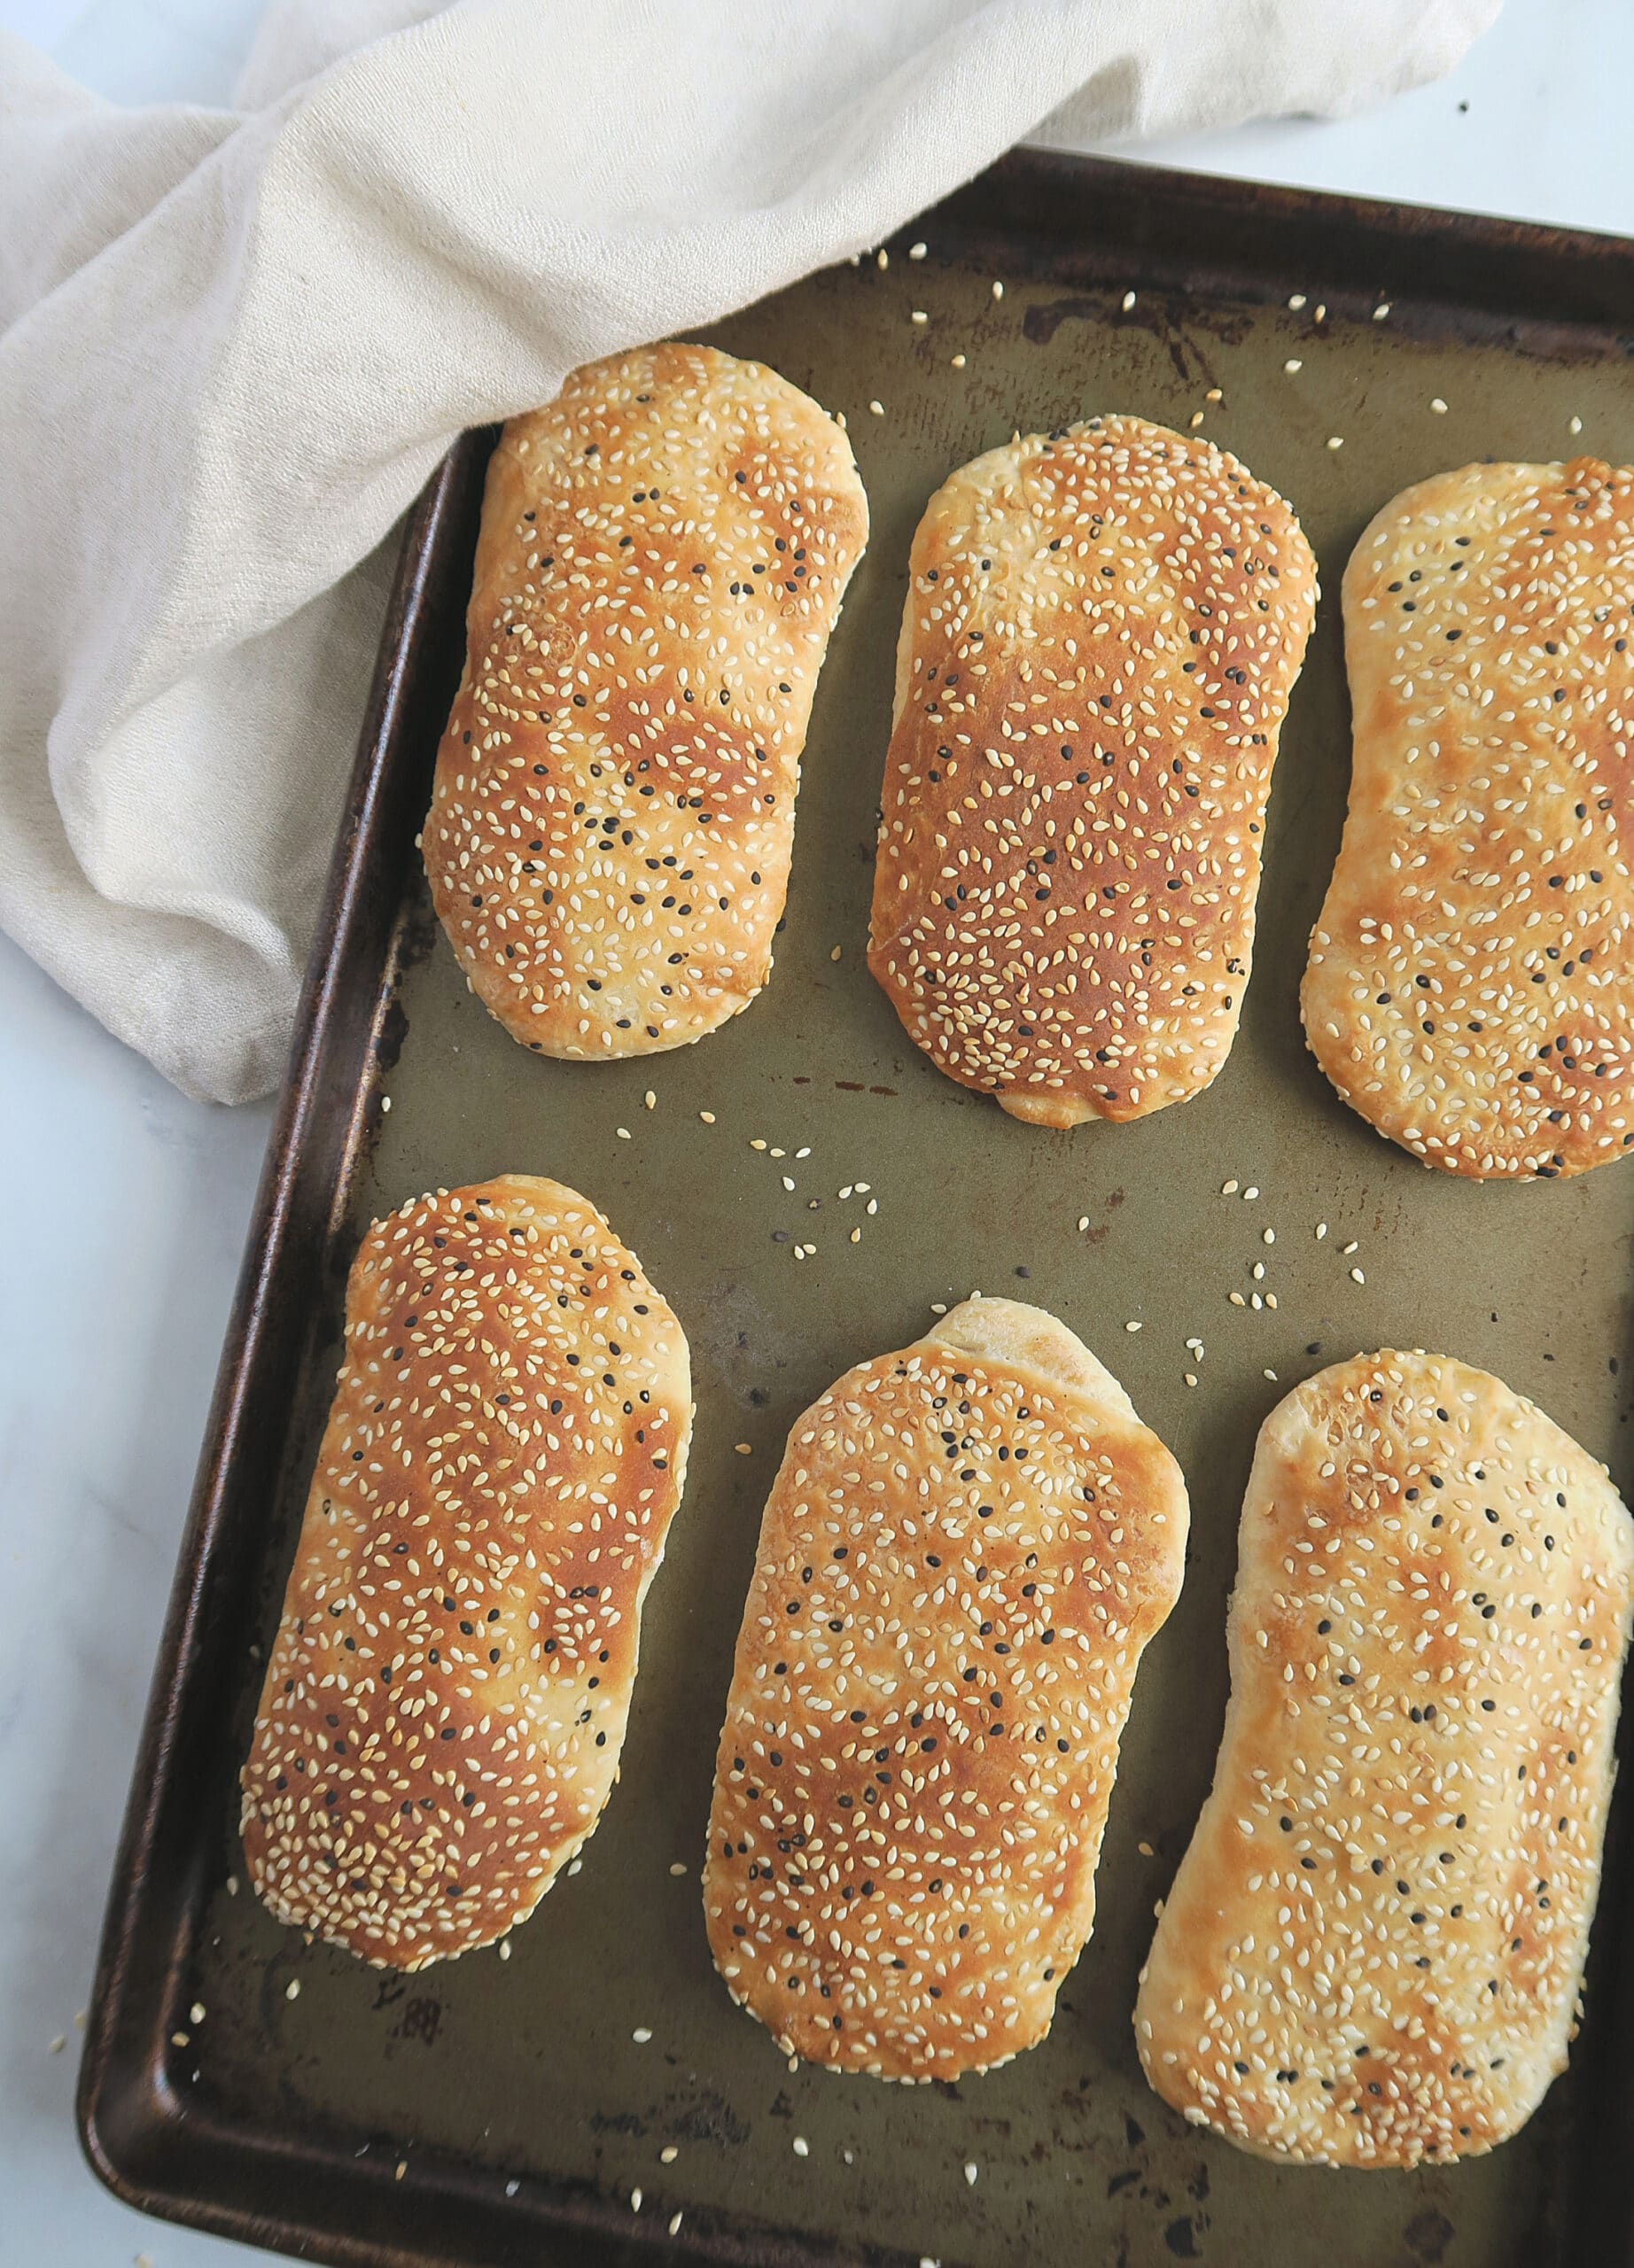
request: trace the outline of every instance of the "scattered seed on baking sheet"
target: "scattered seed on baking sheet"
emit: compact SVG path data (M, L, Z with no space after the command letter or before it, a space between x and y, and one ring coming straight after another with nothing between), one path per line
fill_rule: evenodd
M292 1978L285 1987L285 1999L292 2001L299 1997L300 1987L299 1979Z
M1184 1342L1187 1349L1201 1358L1205 1351L1204 1342L1198 1337L1194 1336L1187 1339Z
M1242 1192L1245 1201L1255 1201L1259 1198L1261 1192L1257 1185L1249 1184Z
M992 285L992 296L995 301L1000 300L1004 298L1005 286L1001 280L995 279Z
M969 2186L974 2186L977 2181L979 2170L976 2162L966 2162L963 2168L964 2177Z
M735 1445L735 1453L743 1456L752 1454L752 1445L748 1442L739 1442Z
M930 1312L938 1316L945 1316L948 1311L945 1303L930 1303Z
M1208 389L1205 394L1205 400L1210 403L1218 403L1223 401L1224 397L1222 389L1217 386Z
M1204 410L1199 409L1192 413L1189 422L1190 430L1195 431L1203 424L1205 418Z
M583 1862L581 1858L575 1857L568 1865L564 1870L565 1875L569 1876L576 1876L581 1870Z
M913 260L922 260L927 255L927 245L922 241L918 241L909 247L907 257Z
M837 1197L840 1201L848 1200L853 1192L853 1184L847 1184L838 1189Z
M1246 1306L1247 1302L1243 1294L1234 1290L1228 1293L1229 1302L1241 1308Z
M1303 367L1302 358L1290 358L1286 360L1283 367L1286 373L1290 374L1297 374Z
M1091 1224L1090 1216L1086 1215L1078 1217L1077 1225L1078 1232L1082 1233L1087 1231Z
M836 409L832 414L836 423L843 431L848 431L848 423L846 415L842 409Z
M1132 1334L1139 1332L1142 1327L1141 1321L1132 1319L1125 1322L1125 1332Z
M1431 398L1428 405L1433 413L1439 415L1448 414L1448 403L1439 396Z
M795 1155L797 1160L804 1159L811 1155L811 1146L807 1145L796 1149Z
M698 1115L701 1122L707 1125L713 1125L716 1122L715 1113L708 1110L700 1110Z
M807 2140L802 2136L798 2135L793 2138L791 2146L795 2155L802 2158L809 2156L809 2146Z
M787 1154L783 1148L773 1145L768 1153L773 1159L782 1159Z
M1319 302L1313 311L1313 320L1318 322L1325 322L1327 312L1326 304Z
M512 2198L518 2194L520 2186L520 2179L513 2179L506 2182L505 2192L507 2197ZM853 256L853 265L855 260Z
M876 399L871 399L868 405L870 414L882 418L884 415L883 404Z
M1352 1280L1358 1285L1364 1285L1366 1281L1365 1273L1358 1266L1350 1270L1350 1273Z
M238 1878L236 1874L228 1876L226 1885L229 1894L235 1897L238 1894L239 1885Z
M672 1877L681 1877L685 1876L688 1870L686 1862L676 1861L670 1864L669 1872Z
M853 1229L850 1233L850 1241L853 1244L859 1244L861 1239L861 1231L859 1227Z
M661 2163L667 2164L674 2163L679 2154L678 2146L669 2143L662 2148L659 2155Z
M1268 1292L1265 1295L1265 1304L1268 1309L1274 1311L1278 1309L1278 1299L1276 1294Z
M381 1108L383 1113L389 1112L392 1107L392 1099L389 1095L385 1095L381 1098Z
M1144 1857L1149 1858L1155 1855L1154 1846L1148 1842L1142 1840L1137 1844L1138 1852Z
M170 2036L170 2043L176 2047L186 2047L190 2043L190 2034L183 2031L175 2031Z
M1327 438L1327 447L1331 451L1337 451L1344 446L1343 436L1334 435Z
M1303 309L1307 303L1306 294L1297 292L1289 296L1287 304L1289 309L1296 312Z
M1269 1246L1274 1245L1276 1238L1274 1230L1268 1227L1262 1233L1262 1240L1264 1245Z
M1328 1232L1327 1222L1321 1222L1316 1225L1314 1232L1315 1240L1320 1241L1325 1239Z
M870 1198L866 1209L868 1216L876 1216L878 1211L878 1202L876 1199Z
M639 2213L642 2208L643 2193L639 2186L632 2188L630 2194L630 2205L633 2212Z
M48 2043L48 2052L52 2054L59 2054L66 2048L66 2035L57 2035Z
M650 2028L640 2025L632 2031L632 2039L637 2044L644 2045L650 2041L652 2035Z
M865 1181L858 1180L854 1185L857 1194L868 1195L872 1186Z
M203 2002L196 2001L191 2005L190 2011L190 2020L195 2026L206 2021L206 2010Z
M1583 431L1583 421L1580 416L1574 415L1568 421L1568 431L1575 436L1580 434Z
M1261 1311L1263 1308L1263 1301L1260 1293L1256 1292L1249 1294L1249 1306L1253 1311Z
M1137 293L1132 290L1127 290L1124 295L1121 302L1122 311L1126 312L1132 311L1137 302Z
M399 2182L404 2179L407 2170L407 2159L400 2159L395 2165L393 2179Z
M1259 1281L1264 1279L1265 1273L1265 1267L1264 1262L1256 1262L1251 1271L1254 1280Z
M889 257L888 251L882 247L876 253L876 263L878 268L883 270L889 267Z
M962 352L954 353L950 359L952 367L957 369L963 369L967 365L967 357Z
M677 2210L671 2218L667 2225L668 2233L673 2237L678 2233L682 2224L684 2210Z
M1263 1370L1263 1376L1270 1381L1276 1382L1277 1379L1277 1374L1274 1370L1268 1367Z
M836 963L841 960L843 954L843 947L837 944L830 950L829 959L831 962Z
M497 1947L498 1956L502 1961L509 1961L511 1957L511 1948L509 1938L500 1940Z
M1359 1244L1358 1240L1353 1239L1342 1247L1342 1254L1346 1256L1356 1253L1359 1248Z
M633 1138L628 1129L619 1125L614 1130L618 1138L627 1141Z
M1191 1372L1183 1372L1183 1382L1189 1387L1196 1387L1198 1381L1196 1376Z
M757 1138L751 1138L749 1146L755 1151L763 1153L766 1151L767 1144L764 1139Z
M648 1089L643 1095L643 1105L647 1110L651 1111L655 1109L657 1101L656 1091Z
M1241 1184L1235 1178L1226 1180L1222 1185L1221 1194L1225 1196L1237 1194Z
M1373 309L1372 319L1375 322L1381 322L1387 319L1390 312L1391 303L1388 301L1381 301Z
M786 1192L792 1193L796 1188L795 1179L786 1175L781 1177L782 1184Z
M914 325L922 326L928 323L928 315L924 310L911 310L910 320Z

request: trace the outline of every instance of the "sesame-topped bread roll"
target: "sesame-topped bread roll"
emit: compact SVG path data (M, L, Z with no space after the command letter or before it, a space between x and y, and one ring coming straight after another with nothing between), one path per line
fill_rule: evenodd
M709 1943L726 1984L786 2050L829 2065L906 2081L952 2078L1004 2062L1048 2031L1058 1992L1093 1923L1095 1871L1136 1664L1179 1594L1189 1514L1180 1472L1115 1380L1067 1327L1037 1309L1000 1300L971 1300L907 1348L853 1368L796 1424L766 1509L719 1754L704 1885Z
M1426 480L1396 496L1364 532L1343 576L1343 617L1354 723L1353 776L1342 845L1311 942L1301 1005L1311 1049L1341 1095L1370 1123L1429 1164L1471 1178L1560 1177L1616 1159L1634 1146L1634 895L1623 843L1634 811L1634 469L1581 459L1564 464L1475 464Z
M514 1037L538 1052L592 1060L642 1054L691 1043L743 1009L766 982L789 874L800 758L819 669L868 530L866 500L844 433L816 404L773 371L704 346L662 344L575 371L552 406L508 423L489 464L468 622L468 660L439 754L423 850L435 907L473 990Z
M1197 1093L1218 1075L1232 1046L1249 971L1265 805L1288 697L1300 668L1317 598L1315 562L1291 509L1230 454L1136 417L1110 416L993 450L957 471L930 500L913 541L875 871L869 964L912 1037L940 1069L1031 1122L1064 1128L1091 1117L1131 1120Z
M617 1775L635 1669L642 1606L681 1495L692 1412L688 1343L673 1313L590 1203L554 1181L512 1175L416 1200L368 1231L347 1279L345 1355L315 1468L243 1780L242 1829L252 1881L276 1916L383 1965L409 1971L490 1943L525 1919L595 1827Z
M1445 1357L1386 1351L1327 1368L1286 1397L1264 1421L1248 1487L1229 1625L1231 1695L1212 1790L1163 1910L1135 2009L1138 2047L1149 2081L1172 2106L1252 2153L1288 2162L1399 2168L1484 2152L1518 2131L1567 2060L1599 1878L1634 1570L1634 1530L1603 1469L1536 1407L1487 1374Z

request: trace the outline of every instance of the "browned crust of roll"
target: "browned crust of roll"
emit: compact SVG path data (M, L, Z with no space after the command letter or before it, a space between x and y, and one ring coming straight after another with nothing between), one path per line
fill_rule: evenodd
M788 881L799 767L817 676L868 527L866 500L844 434L818 405L774 372L704 346L671 344L640 349L574 371L555 404L507 423L488 471L468 624L468 661L440 747L423 850L435 907L472 988L517 1039L538 1052L599 1061L691 1043L745 1007L766 980Z
M380 1964L409 1971L490 1943L525 1918L594 1828L616 1777L637 1658L641 1608L681 1495L692 1411L688 1343L675 1317L595 1208L572 1190L545 1179L516 1175L416 1200L368 1231L347 1279L345 1357L315 1471L243 1780L242 1830L252 1883L276 1916Z
M1254 2154L1303 2163L1398 2168L1485 2152L1522 2125L1566 2060L1598 1886L1634 1563L1634 1528L1602 1468L1536 1407L1487 1374L1445 1357L1387 1351L1327 1368L1284 1399L1264 1422L1245 1498L1237 1582L1230 1610L1231 1698L1212 1790L1163 1908L1139 1994L1134 2029L1147 2076L1170 2104Z
M949 2078L1004 2062L1048 2031L1058 1992L1093 1924L1095 1870L1137 1660L1179 1594L1188 1511L1180 1472L1117 1385L1066 1327L1038 1309L1003 1301L970 1301L914 1345L850 1371L797 1423L766 1506L719 1753L704 1887L710 1945L727 1985L788 2051L835 2068L906 2080Z
M939 1068L1027 1121L1061 1128L1091 1117L1129 1120L1190 1097L1214 1079L1230 1051L1249 972L1264 812L1280 730L1314 616L1316 563L1288 506L1226 452L1135 417L1110 416L995 449L954 473L930 501L913 542L875 873L869 964L912 1037Z
M1343 615L1354 720L1353 781L1342 849L1311 942L1301 1005L1311 1048L1337 1091L1372 1125L1432 1166L1475 1179L1568 1176L1617 1158L1634 1145L1634 891L1623 848L1634 811L1634 470L1583 458L1566 464L1476 464L1433 477L1395 497L1363 534L1343 576Z

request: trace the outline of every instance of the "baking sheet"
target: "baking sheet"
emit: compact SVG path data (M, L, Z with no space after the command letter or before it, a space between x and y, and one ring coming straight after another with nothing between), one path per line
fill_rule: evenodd
M323 2218L296 2200L237 2231L358 2260L649 2257L654 2241L719 2258L1164 2264L1177 2259L1496 2268L1577 2260L1591 2194L1596 2251L1628 2257L1622 2192L1599 2189L1627 2138L1628 2080L1607 2022L1521 2137L1486 2159L1404 2176L1278 2170L1187 2127L1146 2088L1130 2030L1137 1970L1208 1782L1226 1699L1225 1609L1254 1433L1281 1394L1325 1363L1381 1345L1426 1346L1492 1369L1572 1431L1628 1490L1633 1170L1508 1189L1452 1181L1382 1142L1338 1100L1303 1048L1296 998L1306 937L1339 842L1349 766L1337 588L1345 555L1372 512L1405 483L1476 456L1634 458L1634 390L1616 325L1580 320L1622 284L1556 249L1560 316L1537 295L1506 319L1499 286L1550 269L1544 232L1471 237L1481 305L1464 306L1428 237L1354 207L1053 160L1020 159L873 260L825 273L703 335L772 365L848 420L874 522L820 685L805 765L790 903L769 988L745 1014L696 1047L620 1066L551 1064L517 1049L468 991L432 920L404 831L364 876L391 951L373 988L352 972L354 1061L333 1036L312 1104L346 1129L330 1214L305 1197L323 1289L300 1355L292 1418L264 1412L267 1517L226 1503L245 1569L214 1733L181 1810L193 1847L162 1978L114 1942L88 2067L87 2112L104 2170L121 2180L111 2108L161 1999L186 2046L152 2041L141 2083L191 2109L201 2132L260 2138L287 2173L323 2155ZM1186 1470L1194 1525L1184 1596L1140 1668L1099 1875L1098 1923L1044 2046L987 2078L910 2090L787 2065L764 2031L732 2006L708 1962L698 1887L715 1742L764 1495L791 1423L840 1371L908 1340L972 1289L1033 1300L1067 1320L1112 1368ZM685 1501L650 1601L622 1779L583 1858L510 1945L403 1980L277 1927L241 1884L234 1783L282 1590L336 1361L344 1271L366 1221L423 1189L510 1169L551 1174L585 1191L634 1249L689 1330L699 1409ZM1291 499L1318 553L1326 595L1274 775L1253 979L1228 1067L1202 1098L1132 1125L1030 1130L938 1075L909 1044L864 962L876 814L909 539L926 498L953 467L1009 436L1115 409L1202 430ZM468 449L448 509L465 516L418 586L446 679L467 580L476 451ZM424 684L392 726L412 748L378 792L420 799L440 718ZM471 2246L452 2252L415 2194L465 2210ZM187 2211L185 2171L142 2184L144 2202ZM1617 1928L1625 1887L1613 1871L1596 1941ZM115 1891L128 1933L140 1884Z

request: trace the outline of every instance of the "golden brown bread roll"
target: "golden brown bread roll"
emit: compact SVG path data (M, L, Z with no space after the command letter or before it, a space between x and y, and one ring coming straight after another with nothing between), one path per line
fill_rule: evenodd
M681 1495L692 1412L688 1343L673 1315L594 1207L560 1184L514 1175L417 1200L369 1230L348 1277L345 1357L321 1446L243 1780L242 1829L252 1882L276 1916L381 1964L410 1970L490 1943L526 1916L595 1827L617 1775L635 1669L642 1605Z
M1252 2153L1298 2163L1397 2168L1484 2152L1521 2127L1567 2059L1598 1883L1634 1566L1630 1519L1600 1466L1538 1410L1492 1377L1445 1357L1385 1351L1325 1369L1280 1402L1264 1424L1244 1503L1237 1581L1230 1610L1231 1697L1213 1786L1161 1916L1139 1995L1134 2028L1147 2077L1169 2103Z
M1354 719L1354 767L1343 843L1312 939L1301 1000L1309 1044L1339 1093L1379 1130L1432 1165L1474 1178L1573 1175L1634 1147L1634 985L1629 940L1634 897L1622 843L1634 812L1634 470L1581 458L1568 464L1475 464L1418 483L1389 503L1362 536L1343 576L1343 614Z
M1314 559L1289 507L1226 452L1134 417L1111 416L993 450L955 473L930 500L913 543L875 874L868 963L913 1038L939 1068L1029 1122L1063 1128L1090 1117L1130 1120L1195 1094L1215 1077L1230 1051L1249 972L1264 810L1282 720L1311 625L1317 591Z
M549 1055L606 1060L696 1041L743 1008L765 983L787 889L799 766L816 680L847 582L867 540L867 504L845 436L816 404L771 370L703 346L663 344L576 370L552 406L507 423L488 471L468 623L468 660L440 748L423 847L434 905L474 990L520 1042Z
M844 1376L796 1425L766 1506L719 1753L704 1890L710 1946L727 1985L788 2050L829 2065L906 2080L952 2078L1001 2062L1045 2036L1060 1988L1093 1923L1095 1870L1137 1661L1179 1594L1189 1515L1180 1472L1117 1384L1066 1327L1037 1309L995 1299L966 1302L906 1350L866 1363Z

